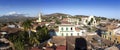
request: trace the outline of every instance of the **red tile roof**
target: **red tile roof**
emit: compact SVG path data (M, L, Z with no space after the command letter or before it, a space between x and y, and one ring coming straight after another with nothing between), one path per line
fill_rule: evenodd
M15 33L19 31L21 29L17 28L12 28L8 27L4 27L0 29L2 30L0 31L4 31L10 33Z
M69 19L67 18L63 18L62 22L63 21L67 21Z
M78 32L80 32L80 29L76 27L75 30Z
M55 50L66 50L66 46L57 46L57 49Z
M66 21L62 21L61 24L71 24L71 23Z
M34 47L30 50L41 50L39 48L35 47Z

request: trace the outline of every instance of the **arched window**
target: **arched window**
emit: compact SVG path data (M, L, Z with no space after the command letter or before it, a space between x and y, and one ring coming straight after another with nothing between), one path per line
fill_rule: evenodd
M63 27L61 29L63 32Z
M77 36L79 36L79 33L77 33Z
M117 43L119 43L118 40Z
M68 28L66 28L66 31L68 31Z
M66 33L66 36L68 36L68 33Z
M111 40L111 38L108 39Z
M105 37L106 39L106 34Z
M71 36L73 36L73 33L71 33Z
M62 35L63 36L64 36L63 32Z
M72 30L73 30L72 26L71 29Z
M111 36L111 31L110 34Z

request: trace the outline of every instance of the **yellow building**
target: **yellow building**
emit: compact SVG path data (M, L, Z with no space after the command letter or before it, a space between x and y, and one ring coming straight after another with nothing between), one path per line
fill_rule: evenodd
M102 38L104 38L110 40L115 43L115 44L120 43L120 35L119 34L120 32L117 31L120 31L120 28L108 28L108 30L104 33L102 34Z

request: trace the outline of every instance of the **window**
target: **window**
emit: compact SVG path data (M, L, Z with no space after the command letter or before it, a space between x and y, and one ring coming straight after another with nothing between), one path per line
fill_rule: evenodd
M110 40L112 39L110 38L109 38Z
M72 36L73 36L72 32L71 35Z
M71 30L74 30L72 28L71 26Z
M68 28L66 28L66 31L68 31Z
M63 31L63 28L60 29Z
M77 33L77 36L79 36L79 33Z
M62 32L62 36L65 36L63 34Z
M117 43L119 43L118 40Z
M66 36L68 36L68 33L66 33Z
M116 41L117 40L114 40L114 44Z
M111 36L111 31L110 34Z
M118 39L116 38L115 38L116 40Z
M106 34L105 37L106 39Z
M83 30L82 33L84 33Z

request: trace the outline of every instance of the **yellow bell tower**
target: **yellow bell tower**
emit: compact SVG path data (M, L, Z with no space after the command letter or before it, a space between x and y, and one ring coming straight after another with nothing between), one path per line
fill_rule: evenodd
M42 22L42 19L41 18L42 14L40 13L39 13L37 22Z

